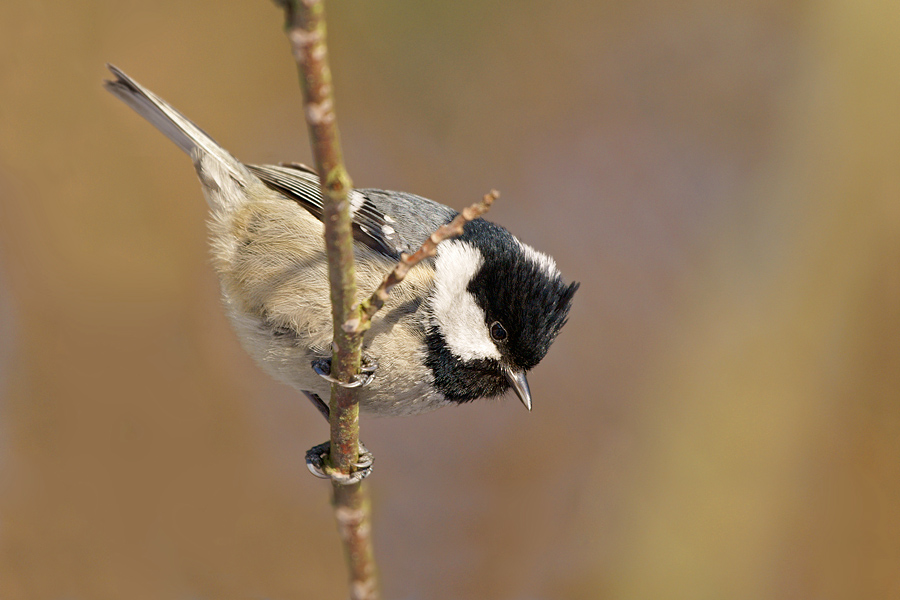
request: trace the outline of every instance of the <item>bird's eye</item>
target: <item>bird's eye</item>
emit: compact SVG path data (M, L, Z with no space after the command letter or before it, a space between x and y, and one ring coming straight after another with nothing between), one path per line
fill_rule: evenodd
M508 336L507 332L503 326L497 320L491 324L490 329L490 334L493 340L499 342L506 340Z

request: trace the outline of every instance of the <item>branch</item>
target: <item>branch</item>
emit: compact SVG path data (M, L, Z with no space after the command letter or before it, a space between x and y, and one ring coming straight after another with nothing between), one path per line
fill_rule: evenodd
M361 303L358 317L345 323L344 329L353 332L363 332L370 327L372 318L383 306L387 301L393 287L402 282L409 271L421 261L436 254L438 244L446 240L461 235L465 224L479 217L487 212L493 203L499 196L499 191L491 190L481 202L473 204L466 208L449 223L438 228L421 246L416 252L411 255L403 253L399 262L385 277L383 281L370 297Z
M357 291L353 253L353 242L348 197L352 183L344 166L334 108L333 90L327 54L324 6L322 0L275 0L285 11L287 32L298 69L304 100L304 110L314 156L323 191L323 217L334 326L331 376L341 382L348 382L359 373L363 332L347 332L340 326L359 312L354 305ZM371 536L369 500L362 484L341 485L334 480L334 508L350 574L351 598L355 600L377 600L379 595ZM353 472L359 450L358 403L356 390L333 383L330 404L331 441L329 457L331 468L346 476Z
M460 235L465 224L485 213L499 194L492 190L481 202L466 208L450 223L440 228L412 255L404 255L371 297L358 306L354 305L357 291L353 253L352 226L348 198L352 183L344 166L335 115L331 74L328 64L323 0L274 0L285 9L287 32L298 69L304 100L304 111L323 195L323 219L334 325L331 376L341 382L349 383L360 371L362 338L376 312L385 304L393 287L401 282L412 268L427 257L435 255L437 246L442 241ZM371 511L366 490L361 483L342 485L334 478L334 510L350 574L351 600L377 600L379 596L371 535ZM359 450L358 403L356 389L333 384L330 405L330 469L346 476L353 472Z
M334 111L333 92L325 42L324 6L321 0L282 0L286 9L288 35L298 67L304 99L305 113L317 170L321 180L323 196L323 216L333 318L335 322L331 376L346 383L359 372L361 337L344 331L337 325L346 321L354 311L356 289L351 220L347 198L352 184L344 167ZM333 384L331 402L332 445L331 460L333 468L349 474L358 454L358 420L355 390Z

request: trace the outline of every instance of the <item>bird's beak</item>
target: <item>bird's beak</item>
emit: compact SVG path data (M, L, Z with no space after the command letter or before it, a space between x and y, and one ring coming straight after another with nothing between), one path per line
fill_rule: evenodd
M526 408L531 412L532 404L530 390L524 371L517 371L508 366L503 368L504 374L518 397Z

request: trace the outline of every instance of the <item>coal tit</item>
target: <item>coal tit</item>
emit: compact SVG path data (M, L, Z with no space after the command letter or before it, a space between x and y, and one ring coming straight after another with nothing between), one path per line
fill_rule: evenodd
M478 218L465 226L463 236L439 244L437 255L414 267L373 321L364 338L363 357L378 366L374 378L358 393L362 411L380 415L408 415L504 393L511 387L529 410L531 399L525 373L539 363L565 323L578 283L565 284L553 259L523 243L500 226ZM225 309L244 347L267 372L316 399L329 396L329 384L311 365L330 357L332 326L326 260L324 252L321 196L317 174L303 165L244 165L174 108L113 66L109 66L116 80L104 82L107 89L149 121L192 158L210 209L209 227L214 267L220 279ZM412 194L360 188L350 193L358 285L362 299L372 292L404 252L414 252L431 233L457 215L451 208Z

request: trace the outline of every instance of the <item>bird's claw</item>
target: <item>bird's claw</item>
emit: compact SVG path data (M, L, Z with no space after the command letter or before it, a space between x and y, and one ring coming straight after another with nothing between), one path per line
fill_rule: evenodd
M313 447L306 452L306 463L309 470L314 476L324 479L329 479L341 485L350 485L358 483L371 474L374 458L373 454L360 442L358 459L353 465L355 470L349 475L336 470L329 464L328 457L330 450L330 442L326 442Z
M358 457L357 461L353 465L357 471L367 471L366 476L368 476L374 462L374 455L359 441Z
M360 373L352 378L350 382L343 382L338 380L331 376L331 358L325 358L316 359L312 361L312 368L319 376L328 381L346 388L353 388L366 386L373 380L377 369L377 361L367 359L363 356L363 362L360 368Z

